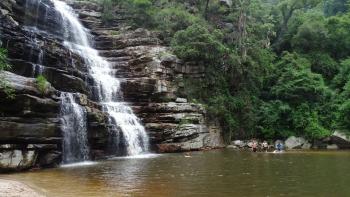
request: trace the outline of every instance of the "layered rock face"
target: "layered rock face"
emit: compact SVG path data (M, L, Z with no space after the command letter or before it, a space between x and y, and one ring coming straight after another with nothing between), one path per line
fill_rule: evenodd
M0 38L4 48L7 48L10 62L13 66L11 72L3 74L15 91L15 99L7 98L2 90L0 90L0 153L0 168L11 168L24 169L34 167L53 166L61 162L62 156L62 126L60 112L61 92L73 92L77 103L84 107L87 113L87 127L92 159L98 159L109 154L108 146L109 134L108 115L103 112L92 93L93 83L82 58L66 49L61 42L64 31L60 30L56 15L49 0L43 0L38 3L31 4L25 0L2 0L0 4ZM161 152L170 152L198 150L208 147L222 147L223 143L219 126L206 118L206 113L202 106L198 104L189 103L179 91L183 87L182 80L184 75L201 75L201 69L187 66L169 52L168 48L163 46L156 34L144 29L131 29L123 24L123 14L112 23L106 24L101 21L101 7L93 3L77 1L71 3L83 23L94 34L95 46L101 55L113 65L115 77L120 78L122 82L123 97L142 121L150 137L150 142L154 151ZM50 85L45 93L40 92L34 78L42 73L48 80ZM10 165L8 161L14 158L21 161Z
M14 98L9 98L0 88L0 170L20 170L35 167L47 167L54 166L60 163L62 158L62 121L60 115L61 92L74 92L77 103L84 107L87 112L87 123L90 136L91 144L106 144L108 134L107 115L101 111L101 106L89 99L90 91L89 84L90 80L82 58L66 49L62 43L62 31L59 27L60 23L50 1L5 0L0 2L0 37L3 47L8 50L9 63L13 66L9 72L1 73L1 76L14 91ZM40 91L37 82L34 78L41 74L50 82L44 93ZM106 150L105 146L97 148L102 152ZM95 154L90 156L94 158Z
M2 75L8 82L14 90L16 96L12 99L6 99L7 96L1 92L1 101L0 110L2 114L0 118L0 170L25 169L32 167L37 162L42 166L49 165L55 161L57 162L60 156L59 145L62 139L60 133L59 119L56 114L59 110L59 104L56 90L50 86L44 95L37 89L34 79L24 77L8 72L2 73ZM40 160L36 161L39 155Z
M187 99L183 98L180 91L183 86L183 75L190 75L200 77L203 73L203 69L196 67L192 67L180 61L176 56L172 55L169 48L162 46L162 42L157 38L157 34L141 28L134 30L125 25L122 13L116 12L116 20L112 23L102 23L101 14L102 9L98 5L88 2L75 2L71 4L79 14L81 20L87 28L89 28L96 37L95 47L115 68L115 76L123 79L122 87L125 101L130 103L136 113L142 120L150 137L153 149L159 152L171 152L197 150L215 147L223 147L223 142L220 127L213 121L208 121L206 117L206 113L204 109L201 105L187 102Z

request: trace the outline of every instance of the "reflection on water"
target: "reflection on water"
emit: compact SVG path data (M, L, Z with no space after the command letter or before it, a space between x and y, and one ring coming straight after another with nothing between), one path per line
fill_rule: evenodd
M94 165L85 165L78 167L69 167L9 175L8 178L20 180L36 188L40 187L42 192L50 196L145 196L155 197L166 196L221 196L227 197L236 196L350 196L350 188L348 184L350 180L350 152L297 152L281 154L275 154L238 152L231 150L223 151L197 152L186 158L184 154L149 155L138 158L120 158L98 163Z

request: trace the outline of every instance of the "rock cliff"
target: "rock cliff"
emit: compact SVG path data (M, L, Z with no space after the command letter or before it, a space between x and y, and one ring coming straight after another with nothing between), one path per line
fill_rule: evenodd
M110 154L107 146L109 131L108 116L103 111L92 94L93 86L92 80L87 72L87 68L82 58L66 49L62 43L62 37L63 31L58 28L57 15L53 9L50 0L35 1L17 0L2 0L0 4L0 38L4 47L8 50L9 60L12 66L11 72L1 73L15 92L15 98L7 98L4 92L0 89L0 169L4 170L54 166L60 163L62 158L62 126L60 114L60 92L73 92L77 102L87 110L87 116L88 138L93 159L102 158ZM129 104L145 126L149 136L152 150L163 153L167 152L190 151L223 146L220 127L214 122L207 119L205 110L201 105L188 102L180 91L183 86L182 79L184 75L201 75L201 69L189 67L171 53L169 48L163 46L156 33L143 29L130 28L124 22L123 14L119 14L115 21L108 23L103 22L101 16L102 9L99 5L86 1L69 2L75 10L83 24L89 29L94 37L94 46L104 58L113 65L114 75L122 81L123 99ZM40 92L34 78L40 74L44 75L50 84L46 93Z

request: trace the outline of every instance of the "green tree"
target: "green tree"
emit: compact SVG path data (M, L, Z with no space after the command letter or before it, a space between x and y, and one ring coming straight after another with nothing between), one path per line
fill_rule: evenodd
M324 5L324 11L326 16L333 16L342 13L346 13L349 9L349 0L325 0Z
M345 131L349 133L350 129L350 118L349 120L350 114L350 99L347 99L340 107L339 119L340 123L340 127L344 129L345 129Z
M315 50L316 52L311 52L311 53L307 55L307 57L311 63L311 70L316 73L321 74L328 83L329 84L338 73L339 71L339 66L338 62L331 57L328 53L322 52L318 52Z
M191 25L187 29L179 31L175 34L174 38L171 43L172 48L174 52L178 57L187 61L204 62L211 64L223 61L221 60L224 59L228 52L228 50L221 42L222 35L220 31L215 30L211 32L203 26L198 24Z
M329 36L329 51L332 56L338 59L344 58L350 55L350 31L348 31L350 27L350 13L339 16L335 16L328 18L326 26L328 28Z
M152 20L153 10L152 2L149 0L128 0L128 5L126 6L129 6L128 10L130 10L133 15L133 22L138 26L145 27L152 26L154 21Z
M184 91L178 94L185 94L188 98L204 104L209 112L209 116L220 120L225 132L226 139L255 137L274 138L283 138L293 135L305 136L310 139L317 139L329 135L333 129L348 129L348 99L350 95L350 51L350 16L347 0L233 0L230 6L223 5L220 1L198 0L109 0L113 5L106 3L106 7L114 12L120 8L127 13L134 27L144 27L159 31L161 39L171 46L174 53L186 62L186 66L204 67L203 78L196 78L186 74Z
M180 6L176 7L172 7L163 9L158 12L154 14L155 22L156 26L162 35L163 39L167 41L168 42L170 42L175 33L181 30L184 30L190 26L196 24L200 24L204 26L206 25L204 21L203 21L198 17L190 13L184 8Z
M307 20L300 26L299 26L296 34L292 39L292 46L293 48L305 53L318 51L322 51L326 49L328 42L328 30L326 27L325 19L321 16L317 17L311 17Z
M273 42L273 47L274 45L275 50L280 52L283 51L283 47L284 37L288 31L289 29L289 24L295 13L299 11L303 11L304 12L313 8L318 5L321 1L322 0L281 0L278 4L273 13L274 13L275 20L277 21L276 26L276 33L277 31L276 37Z
M335 77L333 81L333 86L340 92L342 92L345 85L349 80L350 78L350 59L345 59L340 63L339 72Z
M318 108L323 104L329 92L323 81L322 76L311 72L311 65L309 61L297 54L286 53L276 64L275 70L269 78L265 95L267 95L264 102L258 110L259 116L258 124L257 128L263 137L287 137L291 135L299 135L307 137L311 139L324 137L330 134L329 128L325 128L322 122L322 115L318 112Z
M318 74L312 73L310 68L311 64L307 59L301 57L296 54L290 54L286 53L283 57L276 65L277 78L274 79L275 83L271 89L271 95L279 99L293 103L298 104L302 102L316 102L321 100L325 94L326 88L322 76Z

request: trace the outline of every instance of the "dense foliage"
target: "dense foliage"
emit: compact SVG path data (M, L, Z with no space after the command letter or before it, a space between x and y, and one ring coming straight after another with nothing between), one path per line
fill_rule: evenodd
M238 137L259 137L272 139L296 135L316 139L328 136L335 130L350 131L350 15L348 0L235 0L230 1L212 0L186 0L106 0L104 1L125 9L132 15L131 24L159 31L164 41L172 47L174 53L184 60L205 67L205 78L199 80L189 78L185 80L187 97L206 105L212 117L219 118L228 140Z

